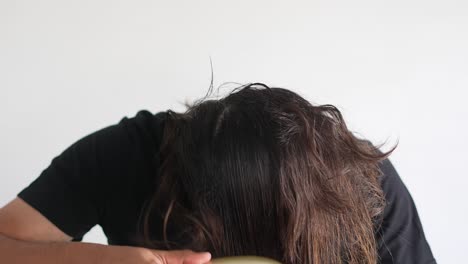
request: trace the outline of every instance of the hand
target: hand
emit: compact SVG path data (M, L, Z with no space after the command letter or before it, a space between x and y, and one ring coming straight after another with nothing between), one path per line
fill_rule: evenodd
M211 254L208 252L195 252L191 250L174 250L170 251L156 250L151 250L157 260L156 260L154 264L204 264L208 263L211 259Z
M208 263L211 259L211 254L208 252L195 252L191 250L172 250L168 251L162 250L154 250L145 248L124 246L110 246L109 254L107 254L105 264L203 264Z

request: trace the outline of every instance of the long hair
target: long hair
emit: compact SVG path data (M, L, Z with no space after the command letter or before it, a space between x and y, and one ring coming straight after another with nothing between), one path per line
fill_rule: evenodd
M271 88L261 83L253 83L236 89L222 99L214 100L201 100L189 106L183 114L168 109L160 151L159 176L155 182L155 191L148 204L143 220L143 233L146 247L162 249L191 249L195 251L210 251L213 257L240 255L257 255L273 258L285 264L328 263L378 263L376 231L381 223L385 200L379 181L380 174L379 162L387 158L397 145L385 154L367 140L359 138L349 131L339 110L333 105L313 105L296 93L283 88Z

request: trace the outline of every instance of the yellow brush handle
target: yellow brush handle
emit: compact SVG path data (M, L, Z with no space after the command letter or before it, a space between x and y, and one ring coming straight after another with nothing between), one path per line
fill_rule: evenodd
M213 259L212 262L214 264L279 264L281 263L275 260L263 257L253 256L234 256L232 257L225 257Z

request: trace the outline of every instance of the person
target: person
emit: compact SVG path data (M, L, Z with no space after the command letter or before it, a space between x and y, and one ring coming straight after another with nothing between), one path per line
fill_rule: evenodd
M436 263L424 233L413 199L388 157L398 145L385 152L368 140L357 137L348 129L338 108L332 105L314 105L293 91L260 83L251 83L235 89L222 99L210 99L206 96L192 104L186 104L187 110L181 114L170 110L153 113L143 108L133 118L124 117L120 121L89 134L78 140L53 159L50 164L33 182L18 193L17 197L0 210L0 256L2 263L99 263L144 264L209 263L212 259L225 256L253 255L271 258L286 264L325 263ZM83 237L95 224L101 226L108 241L108 245L81 242Z

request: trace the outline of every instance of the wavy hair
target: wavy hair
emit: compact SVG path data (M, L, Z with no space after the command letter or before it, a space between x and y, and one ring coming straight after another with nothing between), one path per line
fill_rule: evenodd
M385 200L379 181L381 171L378 164L392 153L397 144L390 151L383 153L367 140L359 138L349 131L339 110L333 105L313 105L298 94L284 88L270 87L262 83L252 83L236 89L223 98L216 100L200 100L193 104L186 104L187 110L181 114L168 109L160 151L161 163L155 183L155 191L148 204L143 219L144 246L161 249L191 249L197 251L210 251L213 257L240 255L255 255L273 258L285 264L328 263L361 263L372 264L378 261L376 231L381 224Z

